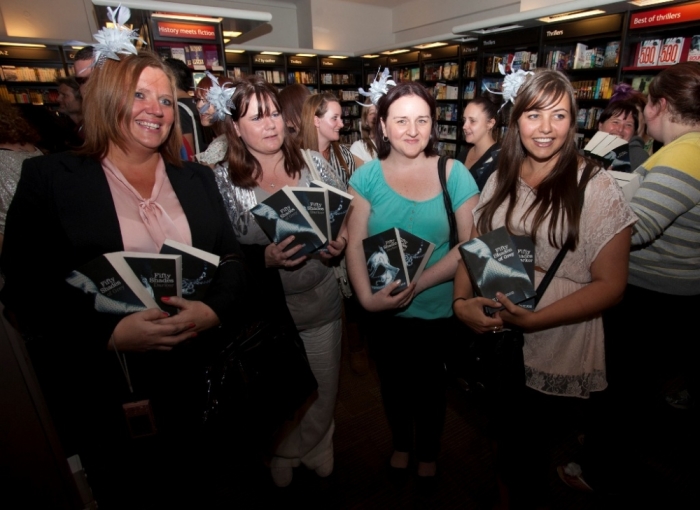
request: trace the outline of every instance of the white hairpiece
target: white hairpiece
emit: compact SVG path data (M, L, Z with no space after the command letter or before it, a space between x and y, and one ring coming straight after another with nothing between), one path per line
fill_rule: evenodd
M113 11L111 7L107 7L108 13L108 17L114 26L112 27L104 27L93 36L98 43L94 45L94 65L99 66L108 58L115 60L120 60L119 54L137 54L138 52L132 40L140 41L145 44L136 31L124 26L130 16L130 9L119 4Z
M389 78L390 73L389 68L385 68L383 72L378 71L374 81L372 83L369 88L369 92L365 92L363 88L358 89L359 93L364 96L369 97L373 105L377 106L377 104L381 97L387 93L389 86L397 86L394 80ZM370 106L365 104L357 102L362 106Z
M505 101L501 107L502 109L509 101L513 104L520 88L523 84L528 76L534 74L533 72L520 69L509 74L505 73L505 66L502 64L498 64L499 70L504 76L502 88L502 92L490 90L487 86L486 89L491 93L502 95Z
M206 96L206 104L200 110L200 114L206 113L210 106L214 107L215 111L212 115L212 121L223 121L226 115L231 115L230 108L233 107L231 99L235 91L235 86L225 87L220 86L216 77L207 70L206 75L210 78L212 85L208 90Z

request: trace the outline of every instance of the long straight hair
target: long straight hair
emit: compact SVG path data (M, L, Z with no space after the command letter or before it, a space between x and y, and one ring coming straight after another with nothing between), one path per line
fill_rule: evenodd
M300 144L302 149L308 149L320 152L320 148L318 136L318 128L315 126L314 117L322 118L327 112L330 103L340 103L339 99L330 92L323 92L321 93L312 95L306 98L302 109L300 130L299 137ZM344 172L349 176L350 170L342 155L339 141L330 141L330 148L334 153Z
M246 115L252 98L256 98L258 105L258 116L271 116L270 106L280 114L284 120L276 89L257 76L250 76L235 83L236 90L232 98L231 117L233 122L237 122ZM227 130L229 173L233 184L239 187L250 189L257 186L257 181L262 173L262 166L254 155L250 152L242 139L236 134ZM301 154L284 125L283 130L284 139L281 149L284 159L285 172L291 177L299 177L304 163Z
M478 231L482 234L492 230L493 219L497 210L503 203L507 203L505 222L506 228L511 232L513 213L518 197L521 168L528 155L521 141L518 120L528 111L552 107L566 96L569 100L570 125L564 144L560 150L556 165L537 187L535 199L524 215L523 221L532 214L530 236L534 242L536 233L544 223L548 221L548 237L550 245L560 249L564 245L573 251L578 244L580 215L580 199L579 191L586 183L578 183L578 171L581 160L574 140L577 110L574 91L567 77L558 71L538 70L533 75L528 77L518 92L511 114L508 129L504 138L498 161L496 189L492 197L479 207L480 216L477 225ZM561 227L561 235L556 234Z

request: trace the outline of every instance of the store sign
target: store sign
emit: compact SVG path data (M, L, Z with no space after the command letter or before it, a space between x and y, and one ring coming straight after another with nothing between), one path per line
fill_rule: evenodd
M197 39L216 40L216 34L215 27L210 25L201 25L170 22L163 22L157 21L157 28L159 36L164 37L183 39Z
M670 7L638 13L633 13L630 17L630 23L629 28L632 29L646 28L654 26L682 23L693 21L700 20L700 2L688 5L670 6Z

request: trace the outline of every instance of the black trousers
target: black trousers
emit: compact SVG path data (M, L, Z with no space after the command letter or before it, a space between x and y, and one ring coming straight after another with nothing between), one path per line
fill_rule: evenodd
M380 380L382 397L393 440L393 446L396 451L411 452L415 440L415 451L418 462L434 462L438 456L446 409L446 382L442 344L442 338L451 333L451 321L447 319L431 320L407 319L385 314L373 314L370 341Z

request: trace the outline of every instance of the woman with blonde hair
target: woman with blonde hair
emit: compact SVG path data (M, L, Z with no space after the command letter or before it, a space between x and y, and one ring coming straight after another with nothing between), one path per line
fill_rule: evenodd
M377 119L377 110L375 105L371 103L371 100L367 99L361 113L361 131L362 135L361 139L356 141L351 145L350 150L355 159L356 165L358 167L369 161L377 157L377 145L374 139L375 131L374 127Z

